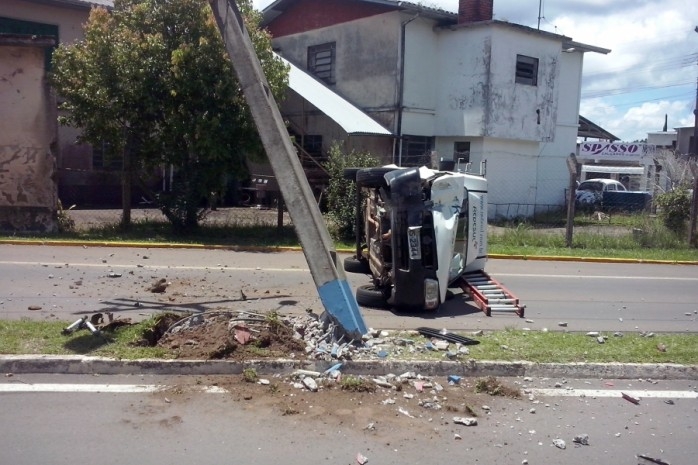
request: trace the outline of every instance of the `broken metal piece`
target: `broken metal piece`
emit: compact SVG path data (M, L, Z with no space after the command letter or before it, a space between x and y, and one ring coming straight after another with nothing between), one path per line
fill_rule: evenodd
M637 458L641 459L653 464L660 465L670 465L670 463L665 461L661 459L650 457L646 455L641 454L637 454ZM638 465L645 465L646 463L647 462L642 462Z
M621 393L622 397L626 400L636 405L639 405L640 401L640 400L631 396L625 393Z
M444 333L438 330L433 328L424 327L420 327L416 329L419 333L427 337L432 337L442 339L449 342L459 343L465 345L475 345L480 343L479 341L462 336L452 333Z
M102 333L89 321L85 320L83 328L84 327L86 327L94 336L98 336Z
M67 327L62 330L62 334L67 335L82 328L84 323L87 319L87 315L77 320L73 323Z

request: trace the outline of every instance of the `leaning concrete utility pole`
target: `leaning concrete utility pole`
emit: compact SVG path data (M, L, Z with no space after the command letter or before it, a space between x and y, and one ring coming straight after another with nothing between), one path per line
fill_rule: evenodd
M297 233L310 270L325 310L336 323L341 326L346 334L353 339L360 339L367 329L355 298L347 281L343 269L336 264L336 251L294 148L246 29L241 15L234 0L209 0L219 29L251 112Z

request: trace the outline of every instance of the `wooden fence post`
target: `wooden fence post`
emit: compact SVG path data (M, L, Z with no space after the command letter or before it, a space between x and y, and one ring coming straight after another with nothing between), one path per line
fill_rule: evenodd
M690 161L689 166L693 176L693 190L691 203L689 229L689 245L696 247L698 246L696 239L696 226L698 210L698 166L695 161Z
M566 244L568 248L572 248L575 210L576 187L578 171L577 166L577 160L575 154L571 153L567 160L567 165L569 172L569 183L567 203L567 214L566 237Z

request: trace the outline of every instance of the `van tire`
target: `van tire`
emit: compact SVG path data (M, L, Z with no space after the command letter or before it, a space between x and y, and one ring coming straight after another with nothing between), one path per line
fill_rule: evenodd
M368 261L363 259L358 259L354 257L347 257L344 261L344 271L350 273L366 274L370 274L370 267Z
M356 174L361 168L350 167L344 169L342 175L343 179L354 181L356 181Z
M361 306L375 308L384 308L388 307L387 299L385 290L377 287L371 284L367 285L363 285L358 287L356 291L356 297L357 303Z
M397 168L376 167L372 168L360 169L356 174L356 180L360 188L361 187L373 188L388 187L384 176Z

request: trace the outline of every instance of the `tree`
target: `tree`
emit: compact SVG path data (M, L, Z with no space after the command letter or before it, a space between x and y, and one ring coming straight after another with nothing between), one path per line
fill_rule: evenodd
M327 192L327 216L330 231L336 239L343 240L352 238L355 233L356 209L356 183L343 177L345 168L358 167L373 167L379 165L379 159L367 152L358 152L353 150L347 154L343 153L340 143L334 142L330 148L328 159L323 165L326 169L330 177Z
M111 155L123 157L123 224L128 225L130 218L130 182L134 173L144 174L163 166L172 166L174 173L171 189L156 196L158 205L176 230L184 231L196 228L205 211L202 202L213 192L222 192L225 174L240 177L246 175L245 159L262 157L263 148L211 11L206 0L115 0L113 10L93 9L85 29L85 40L72 45L63 45L55 51L52 81L63 101L61 108L67 112L62 122L83 128L82 139L93 144L106 143ZM272 53L270 36L259 28L261 14L254 10L250 0L236 0L274 96L280 100L287 84L288 68Z

